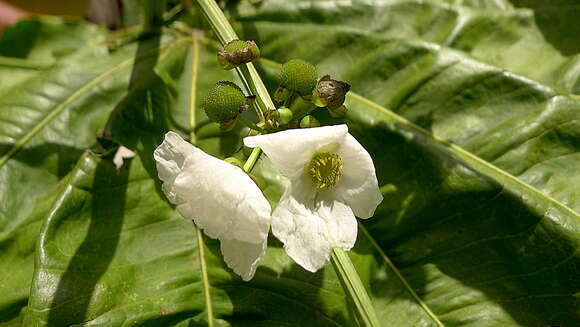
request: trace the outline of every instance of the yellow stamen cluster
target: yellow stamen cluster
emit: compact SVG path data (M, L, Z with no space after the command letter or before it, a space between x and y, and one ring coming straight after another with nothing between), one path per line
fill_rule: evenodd
M337 154L326 152L321 152L314 155L307 167L307 173L311 179L314 186L319 189L326 189L335 186L338 182L342 174L342 167L343 167L341 158Z

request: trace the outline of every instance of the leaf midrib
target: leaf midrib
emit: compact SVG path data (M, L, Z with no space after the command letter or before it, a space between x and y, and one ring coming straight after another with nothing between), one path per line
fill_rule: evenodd
M580 214L561 202L547 194L524 182L507 172L490 163L454 144L438 137L389 110L374 102L360 95L350 91L347 96L364 103L382 112L387 115L392 119L441 144L448 148L460 158L467 162L472 163L472 168L476 171L490 177L499 182L505 187L505 185L513 184L521 187L537 195L546 199L570 214L574 217L580 219ZM494 172L492 173L485 173L484 171Z

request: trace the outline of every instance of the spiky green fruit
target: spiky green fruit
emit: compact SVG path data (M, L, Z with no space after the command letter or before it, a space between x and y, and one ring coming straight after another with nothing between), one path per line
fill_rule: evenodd
M279 77L281 86L302 96L307 96L311 95L313 90L317 83L317 75L316 68L311 64L305 61L298 59L294 59L287 62L282 66Z
M206 95L203 102L203 108L206 114L211 121L221 124L228 123L237 117L244 109L247 103L247 100L242 91L235 83L227 81L220 81L215 84Z

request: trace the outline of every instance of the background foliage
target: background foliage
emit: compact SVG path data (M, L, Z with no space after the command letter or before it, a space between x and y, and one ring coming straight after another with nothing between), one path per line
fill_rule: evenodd
M580 9L578 1L434 0L332 1L266 0L259 3L229 1L226 9L241 38L256 40L264 58L256 63L270 91L275 90L277 67L291 57L315 62L320 72L349 82L353 87L347 101L349 130L372 154L385 198L374 218L363 222L351 256L384 326L578 326L580 283L580 172L580 63L577 19ZM273 237L266 256L252 281L243 282L225 267L216 241L205 238L204 255L209 274L202 275L194 225L179 216L162 194L150 153L170 128L186 136L193 130L199 146L218 157L240 156L242 128L222 134L198 107L207 89L221 79L237 80L236 74L220 70L215 57L218 43L195 9L185 9L171 22L139 36L138 26L110 34L103 28L81 21L55 17L30 18L6 30L0 43L0 326L207 326L209 316L214 326L353 326L352 311L331 265L314 275L293 264ZM275 205L284 181L263 158L253 171L269 200ZM139 152L119 170L111 162L117 142ZM135 15L126 15L130 26L144 17L132 1ZM317 116L326 123L340 123L321 111Z

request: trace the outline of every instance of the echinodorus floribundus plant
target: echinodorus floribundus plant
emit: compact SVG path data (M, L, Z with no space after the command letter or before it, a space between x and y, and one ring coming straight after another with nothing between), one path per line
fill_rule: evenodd
M219 124L222 129L227 129L233 125L237 116L252 105L256 97L245 97L241 89L234 83L227 81L220 81L215 84L206 95L203 102L203 109L210 120Z
M298 59L294 59L287 62L282 66L279 77L280 83L280 87L276 93L275 97L277 101L281 102L286 100L293 92L297 93L301 96L310 96L317 82L317 75L316 68L311 64L305 61Z
M258 47L254 41L232 40L224 46L223 50L218 52L217 56L218 60L221 65L223 69L228 70L232 69L242 64L250 62L260 56L260 52Z

